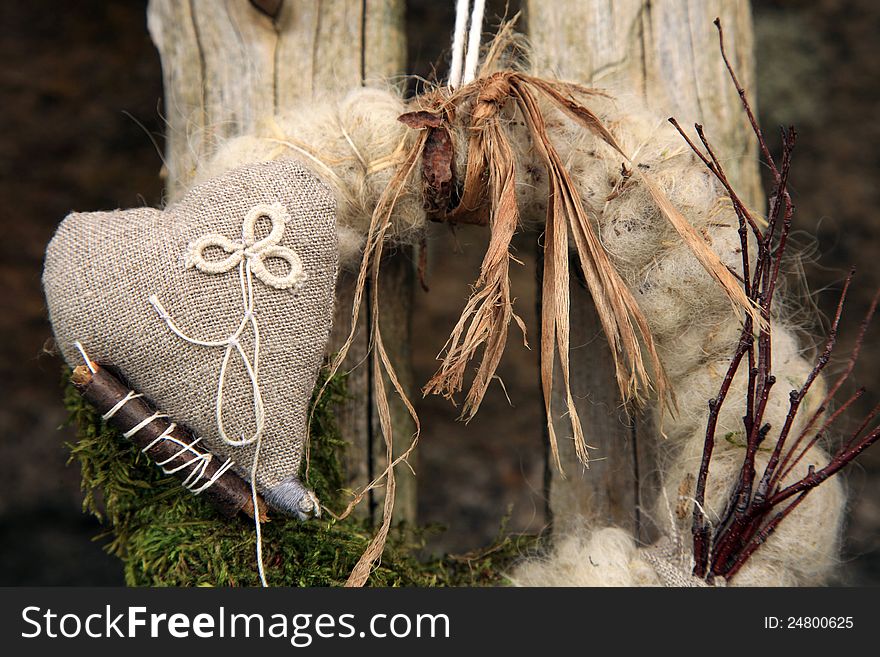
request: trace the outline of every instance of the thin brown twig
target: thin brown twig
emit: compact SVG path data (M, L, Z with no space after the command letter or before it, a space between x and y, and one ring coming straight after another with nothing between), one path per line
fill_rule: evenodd
M861 388L814 428L854 369L869 323L880 300L879 290L862 323L844 372L838 377L790 447L787 440L806 395L830 361L838 338L839 327L853 272L846 277L824 348L801 387L790 392L789 409L757 486L755 486L757 452L774 428L763 419L776 378L773 373L771 330L772 307L795 210L788 187L796 130L783 130L783 149L780 164L772 158L747 97L725 53L720 22L716 19L722 56L773 177L767 228L762 232L734 190L701 125L695 125L705 153L690 139L675 119L669 119L693 151L727 191L740 222L739 231L742 247L743 275L740 279L747 297L760 308L763 321L754 337L751 317L746 318L737 346L716 396L710 401L704 447L697 479L692 525L695 576L711 581L716 576L732 579L812 490L845 467L880 438L880 426L865 430L880 412L880 403L867 415L847 441L832 454L824 468L810 464L805 475L782 487L814 446L829 434L835 424L865 392ZM743 419L747 440L741 469L720 521L712 533L704 511L706 490L719 414L729 395L732 383L746 356L749 370ZM750 271L748 228L754 233L758 248L754 268Z
M771 155L765 141L761 130L747 97L746 93L729 61L724 44L724 36L720 18L716 17L713 22L717 29L719 37L719 44L721 55L730 77L739 95L746 114L754 132L758 140L762 155L773 173L774 177L778 183L779 177L779 172Z
M871 302L869 309L861 323L860 328L846 367L827 393L820 408L827 408L839 390L848 379L855 367L869 324L875 313L880 299L880 290L878 290ZM795 451L817 419L818 412L812 418L783 458L778 468L779 471L786 469L788 463L793 457ZM781 480L781 476L774 475L771 481L771 486Z

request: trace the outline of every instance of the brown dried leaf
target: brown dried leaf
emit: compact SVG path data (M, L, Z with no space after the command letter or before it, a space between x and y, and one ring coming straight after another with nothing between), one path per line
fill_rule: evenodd
M439 114L422 110L402 114L398 117L398 121L413 129L436 128L441 126L443 122L442 118Z

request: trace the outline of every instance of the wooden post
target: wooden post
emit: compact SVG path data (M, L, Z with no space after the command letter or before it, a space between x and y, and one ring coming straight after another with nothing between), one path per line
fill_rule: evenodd
M713 20L719 16L724 26L728 50L746 88L753 93L752 22L747 0L558 0L554 2L526 0L526 19L538 72L601 87L621 88L642 96L649 107L662 116L676 116L684 126L703 122L723 157L734 185L752 203L758 203L760 189L755 144L744 119L739 99L724 70ZM560 441L561 460L569 478L563 480L551 465L548 474L548 499L555 527L564 527L581 513L647 536L639 520L638 507L648 505L651 483L645 480L655 471L655 452L659 439L647 417L628 418L620 403L611 356L587 291L573 280L571 303L572 385L589 444L599 447L588 471L578 464L571 441ZM560 436L568 435L567 418L555 418ZM555 389L554 408L564 408L563 391Z
M259 122L293 103L328 90L343 90L404 73L405 49L402 0L250 0L150 0L147 24L162 61L165 95L167 191L171 201L181 195L191 183L198 162L210 156L220 140L254 131ZM362 328L348 358L349 368L361 363L349 378L349 400L336 413L349 447L346 460L352 489L360 488L382 469L382 460L373 459L375 442L382 442L377 430L367 363L363 363L368 343L367 331ZM406 254L399 254L386 265L387 280L381 293L387 317L409 319L413 272ZM409 385L409 321L388 321L383 326L385 341L405 383ZM337 286L335 323L330 350L335 350L349 330L353 279L342 274ZM408 471L399 472L397 519L413 521L415 510L415 485ZM413 428L407 415L394 406L395 431L402 449Z

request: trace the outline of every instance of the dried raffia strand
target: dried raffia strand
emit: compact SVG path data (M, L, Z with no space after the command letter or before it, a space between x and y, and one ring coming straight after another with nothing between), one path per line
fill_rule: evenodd
M644 183L652 198L663 214L705 269L717 282L731 301L735 311L740 317L744 311L760 326L767 324L755 304L747 297L736 279L707 245L704 239L694 227L686 219L649 175L634 165L633 169ZM589 89L570 83L556 83L532 77L530 81L550 97L560 109L576 122L582 125L601 138L632 165L632 158L622 150L610 132L596 115L573 98L573 94L582 93L590 93Z
M547 136L543 120L533 96L525 89L520 89L522 104L530 116L529 124L533 132L533 139L547 164L552 185L546 223L547 227L553 226L553 239L545 239L545 262L553 262L549 286L546 268L544 279L544 293L555 299L555 313L543 312L542 363L549 361L545 387L545 399L547 404L548 428L553 431L549 403L552 380L553 351L552 336L556 335L566 393L568 412L572 419L576 452L581 461L587 462L586 447L569 385L568 255L567 228L570 223L582 269L606 334L622 341L623 357L631 359L625 372L617 360L622 345L613 344L618 382L625 399L630 395L637 396L640 387L648 388L650 383L642 361L640 348L631 321L638 325L651 356L661 400L666 400L665 375L658 359L649 330L630 292L611 264L592 227L573 183ZM622 317L625 322L621 325L612 324ZM610 291L607 300L603 297L604 291ZM558 200L562 198L563 212Z
M370 347L372 354L376 399L384 442L386 446L387 464L386 469L356 495L339 517L341 519L347 517L368 492L385 482L386 494L383 509L383 520L378 531L349 576L346 586L362 587L368 579L373 564L381 557L392 519L395 488L394 467L408 458L416 446L420 431L419 419L389 359L381 337L378 290L378 281L386 233L390 225L390 218L396 201L412 174L425 141L423 134L407 154L404 164L399 168L383 193L372 215L365 248L355 287L350 333L331 364L328 381L339 371L353 343L369 274L372 282ZM385 374L403 402L416 427L408 448L396 458L393 458L393 436L389 405L384 380ZM319 398L326 389L326 383L318 393Z
M506 344L508 323L513 319L523 325L513 311L509 285L510 242L519 225L519 217L515 193L515 166L508 138L496 116L510 93L505 81L502 77L494 77L483 87L472 114L472 136L470 141L464 191L461 205L467 208L477 206L472 200L484 189L481 183L482 171L488 171L487 189L490 201L490 240L474 290L453 330L445 348L446 353L440 369L425 388L425 392L436 392L449 397L461 390L468 363L485 343L484 355L461 414L469 420L476 413L499 362Z
M550 397L555 359L558 352L576 451L583 463L588 460L587 447L569 386L569 361L568 232L572 232L575 249L613 354L618 384L625 400L642 401L653 383L643 358L642 345L646 348L660 405L675 407L649 326L635 300L601 244L574 183L547 133L538 94L631 162L600 118L573 97L598 93L575 84L552 82L509 70L478 79L440 103L447 115L463 116L469 133L467 162L460 204L448 212L447 220L455 221L482 208L486 194L489 200L490 241L474 290L447 342L439 369L423 390L450 398L463 389L468 364L483 349L482 359L463 405L462 417L467 420L475 416L500 361L511 319L523 326L513 309L509 286L510 243L521 222L516 197L516 168L504 112L513 104L529 129L533 145L548 172L549 181L545 235L544 307L542 311L542 385L545 393L551 448L559 465L556 434L551 421ZM656 205L736 307L763 322L729 270L647 174L635 167Z

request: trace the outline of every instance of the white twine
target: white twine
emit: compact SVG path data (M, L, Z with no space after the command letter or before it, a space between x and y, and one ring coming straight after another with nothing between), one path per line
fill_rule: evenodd
M462 68L464 61L465 37L467 29L467 17L469 0L457 0L456 9L456 15L452 46L452 57L448 82L448 86L452 89L456 88L460 85L462 74Z
M166 441L181 447L174 455L156 464L167 474L173 474L193 465L193 471L182 481L182 485L197 496L212 486L234 463L231 459L227 459L210 478L205 478L206 471L213 458L210 452L202 453L194 449L201 440L200 436L189 444L170 435L178 425L172 422L162 433L144 447L140 452L145 453L160 442ZM127 394L105 413L102 416L102 420L107 421L114 417L130 401L144 396L130 389ZM123 433L124 437L130 439L155 420L169 417L159 412L154 413ZM75 344L92 372L96 373L97 369L80 342L76 340ZM172 469L164 467L188 452L192 454L193 458ZM198 485L204 477L204 482Z
M186 254L186 267L196 269L207 274L223 274L237 267L243 307L243 314L238 326L232 334L222 340L201 340L185 334L175 323L155 294L148 299L171 331L184 341L198 346L224 348L216 389L215 410L216 423L221 440L232 448L254 444L254 455L251 471L251 491L254 508L257 562L261 585L267 586L262 555L262 540L256 482L262 436L266 419L259 379L260 334L255 312L253 278L257 278L270 287L281 290L300 287L306 278L300 257L291 249L280 244L290 218L282 203L257 204L246 214L242 226L242 238L237 243L220 234L205 234L189 244ZM227 433L223 421L223 394L229 364L233 351L237 352L246 371L252 389L255 429L250 437L231 438ZM273 274L266 265L266 259L282 259L288 264L288 271L282 275ZM253 335L253 348L250 358L239 341L249 325ZM265 217L271 222L269 235L261 239L256 238L258 220ZM220 249L228 255L221 259L209 259L205 253L209 248Z
M94 374L97 370L94 364L89 357L81 343L75 340L74 345L82 356L89 370Z
M102 415L102 419L106 421L112 418L130 400L142 397L142 395L134 392L135 391L130 391L127 395L113 406L111 409Z
M155 420L168 418L169 416L156 412L144 419L127 431L123 433L123 437L129 439Z
M243 222L241 242L234 242L222 235L206 234L192 242L186 251L186 268L195 268L207 274L221 274L230 271L237 266L243 306L243 314L239 325L232 334L222 340L202 340L186 335L175 323L156 295L150 295L149 301L173 333L188 343L200 346L224 348L218 380L215 404L215 414L219 435L226 444L235 447L250 445L258 441L262 435L265 424L264 406L259 381L260 332L255 314L253 281L254 275L268 286L278 289L288 289L300 286L306 277L300 258L292 249L280 245L286 224L290 219L282 203L258 204L248 212ZM255 425L254 433L249 437L232 438L227 434L223 420L223 391L233 349L237 352L245 368L252 389ZM289 269L285 275L276 275L270 272L265 261L270 258L285 260ZM253 334L253 351L250 359L239 341L249 324ZM256 239L257 221L264 216L272 223L269 235L262 239ZM210 248L218 248L228 254L225 258L217 260L208 259L204 252Z
M465 64L463 79L463 84L467 84L475 79L479 60L479 55L483 20L485 5L485 0L475 0L473 10L471 17L467 54Z
M456 7L456 16L452 46L452 57L448 82L449 88L454 89L475 79L479 60L479 54L485 8L485 0L474 0L474 5L470 17L470 27L467 40L467 53L465 58L465 33L467 33L469 0L457 0Z

